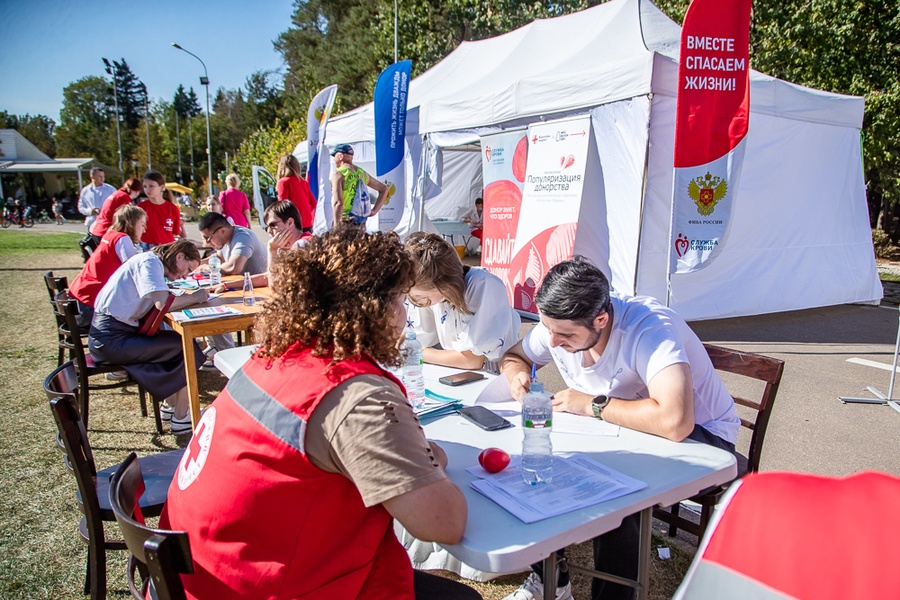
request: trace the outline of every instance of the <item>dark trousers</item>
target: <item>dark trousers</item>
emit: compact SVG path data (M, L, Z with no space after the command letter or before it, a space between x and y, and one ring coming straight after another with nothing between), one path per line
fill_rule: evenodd
M481 600L482 596L474 589L459 582L443 577L431 574L424 571L414 570L414 591L416 600Z
M634 580L637 579L640 538L640 514L633 514L623 519L622 524L616 529L592 539L594 565L595 570ZM635 597L633 588L595 578L591 580L591 600L631 600ZM737 457L739 465L747 459L736 453L734 445L713 434L699 425L695 426L688 439L710 445L730 452ZM570 581L567 569L561 569L557 585L564 586ZM537 563L531 566L540 578L543 568L542 563ZM557 551L558 558L565 559L565 549Z

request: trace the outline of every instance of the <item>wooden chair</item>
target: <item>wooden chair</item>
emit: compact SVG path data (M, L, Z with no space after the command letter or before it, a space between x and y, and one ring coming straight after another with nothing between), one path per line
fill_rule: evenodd
M75 476L78 490L76 498L84 515L79 524L79 534L88 542L88 550L84 593L91 594L92 599L103 599L106 595L106 550L126 549L123 541L106 539L103 522L112 522L115 518L110 507L108 489L110 475L118 469L119 464L97 471L85 426L78 413L75 401L77 390L72 384L78 381L73 364L69 361L55 370L45 379L44 388L50 400L50 406L65 448L67 464ZM148 491L141 499L141 511L148 516L158 516L165 502L169 486L183 454L181 449L146 457L143 461L144 471L148 473Z
M129 377L124 380L106 383L90 383L91 376L122 371L121 366L109 365L97 365L85 348L84 342L80 336L72 333L80 331L76 321L77 309L76 301L69 298L67 291L61 291L55 297L56 312L63 319L64 324L61 328L60 342L69 352L75 364L79 382L79 411L86 427L89 421L90 391L120 388L137 383ZM159 408L159 400L151 394L156 428L158 433L163 434L162 424ZM147 416L146 390L138 384L138 389L142 416Z
M760 399L756 401L734 396L735 404L757 411L754 421L741 418L741 425L752 431L747 458L746 470L739 465L738 479L748 473L758 471L764 438L774 402L783 373L784 361L752 353L738 351L708 344L704 344L715 370L734 374L763 382L763 387ZM730 482L689 498L701 506L700 522L698 524L679 515L680 502L668 508L656 507L653 512L654 517L669 525L668 536L674 536L679 528L697 536L699 544L709 523L713 510L727 489Z
M147 597L148 586L152 580L156 598L160 600L185 600L185 594L180 574L193 574L193 565L188 535L184 532L156 529L146 526L138 501L146 491L139 458L132 451L110 480L109 501L127 547L131 554L128 565L127 577L129 590L135 599L142 600ZM140 573L142 583L139 587L135 580L135 571Z
M66 348L63 343L65 340L62 331L65 323L64 318L60 316L56 310L55 303L55 296L59 293L68 289L67 277L55 277L52 271L48 271L44 276L44 280L48 291L50 303L53 310L56 323L57 333L59 339L58 366L60 366L65 362Z

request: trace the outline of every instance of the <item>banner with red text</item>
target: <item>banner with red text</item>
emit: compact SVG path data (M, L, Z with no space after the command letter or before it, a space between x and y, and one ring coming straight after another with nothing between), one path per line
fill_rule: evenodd
M522 186L525 179L527 147L526 131L522 129L481 137L484 194L483 227L481 265L499 277L506 285L509 299L512 304L514 289L509 277L509 268L515 243L522 198Z
M528 130L528 153L521 212L517 231L515 248L510 266L510 277L514 290L514 308L537 314L534 296L549 268L572 257L582 201L591 127L590 115L581 117L531 125Z
M693 0L688 9L681 32L674 154L673 203L669 251L669 273L688 273L706 267L720 251L728 232L740 176L749 121L749 33L751 0Z

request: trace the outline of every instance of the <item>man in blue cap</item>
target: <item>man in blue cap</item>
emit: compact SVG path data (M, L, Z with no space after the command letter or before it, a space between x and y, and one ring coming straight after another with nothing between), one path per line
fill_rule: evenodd
M333 207L333 227L341 223L350 223L365 228L365 223L368 218L377 214L386 201L388 188L385 184L368 174L362 169L353 165L353 148L348 144L338 144L330 154L334 159L336 170L332 175L331 180ZM366 187L374 189L378 194L373 207Z

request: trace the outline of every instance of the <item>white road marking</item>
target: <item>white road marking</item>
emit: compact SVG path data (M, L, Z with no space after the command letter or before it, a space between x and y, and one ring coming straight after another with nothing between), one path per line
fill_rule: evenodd
M853 357L846 360L847 362L876 368L888 371L892 371L892 364L886 364L861 358L857 358ZM898 367L897 372L900 372L900 367Z

